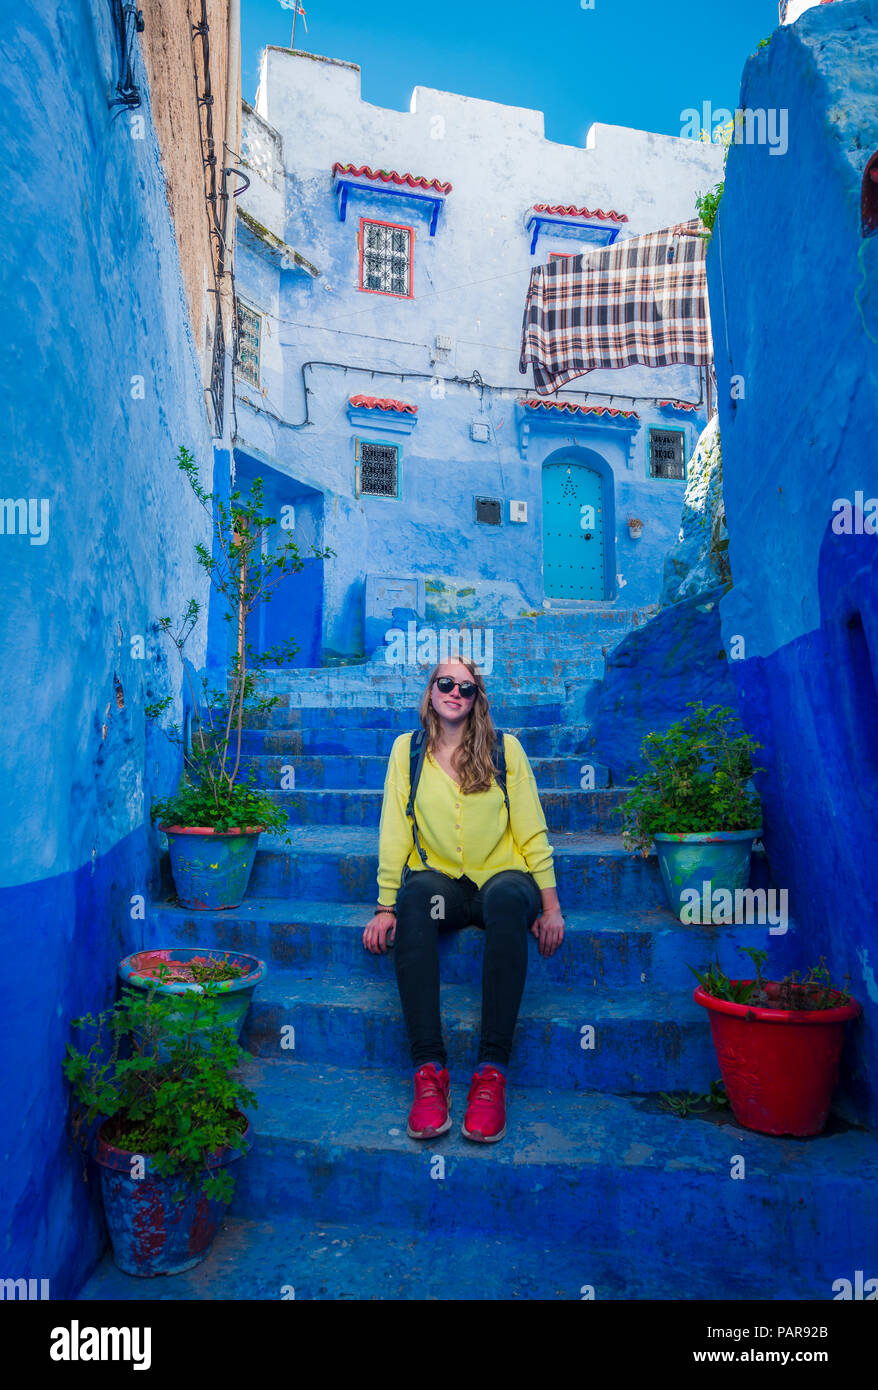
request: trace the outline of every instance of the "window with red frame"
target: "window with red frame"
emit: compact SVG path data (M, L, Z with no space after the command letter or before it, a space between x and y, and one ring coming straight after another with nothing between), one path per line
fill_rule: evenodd
M412 228L403 226L361 219L360 234L360 289L403 297L412 297Z
M563 253L553 252L549 254L549 262L558 260L575 258L576 253Z

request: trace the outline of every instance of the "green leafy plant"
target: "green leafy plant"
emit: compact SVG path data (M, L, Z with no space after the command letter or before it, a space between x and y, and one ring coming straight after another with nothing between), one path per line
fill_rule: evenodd
M181 1173L210 1198L230 1202L235 1182L227 1167L209 1171L204 1164L208 1155L222 1146L239 1147L248 1123L241 1109L258 1105L255 1096L234 1074L248 1055L238 1044L232 1031L220 1023L219 1001L208 984L205 990L163 997L154 988L146 991L123 990L120 1001L97 1016L87 1015L73 1021L73 1027L91 1039L84 1051L68 1043L63 1068L73 1094L72 1125L75 1137L85 1148L94 1121L101 1117L104 1137L118 1148L148 1156L158 1175L169 1176Z
M756 979L749 981L732 981L720 970L718 962L703 973L688 965L706 993L716 998L756 1007L790 1011L820 1011L840 1007L850 1000L850 977L846 974L843 987L833 986L823 956L804 978L795 970L780 981L766 981L762 976L762 968L767 960L767 951L745 947L739 949L741 953L750 957L756 970Z
M724 189L724 178L712 188L703 193L698 193L696 197L696 210L708 233L712 233ZM728 150L735 136L736 122L737 116L733 115L729 121L710 130L702 129L700 136L701 142L721 144L724 150L724 165L728 155Z
M760 747L740 727L732 709L691 702L686 707L694 712L687 718L671 725L664 733L649 733L640 747L646 770L629 778L630 792L618 810L623 818L623 840L626 847L648 855L655 833L692 833L742 830L758 827L761 820L760 800L750 785L754 773L763 769L753 766L752 755Z
M203 984L217 983L243 977L247 972L246 968L223 957L192 957L184 961L161 961L153 971L141 967L140 973L147 978L153 978L159 984L169 984L183 982Z
M696 977L705 992L713 997L741 1004L748 1003L756 987L755 981L732 981L722 972L717 961L702 974L689 964L688 967Z
M692 1113L703 1113L706 1108L704 1103L705 1097L692 1092L682 1096L674 1096L661 1091L660 1096L670 1110L681 1119Z
M680 1096L675 1096L665 1092L659 1093L667 1108L680 1118L684 1118L688 1115L704 1113L709 1108L720 1108L728 1106L728 1099L719 1079L712 1081L709 1093L700 1094L692 1092L688 1092Z
M170 824L210 828L220 831L248 827L282 831L287 825L287 815L256 782L256 772L252 769L246 778L240 775L244 710L266 713L278 703L279 696L259 695L257 685L260 672L290 660L299 647L293 638L257 653L246 637L246 623L261 603L270 601L279 583L287 575L301 571L305 564L293 540L271 551L262 543L277 520L265 512L263 480L256 478L248 496L234 490L227 501L202 487L193 455L181 445L176 462L212 522L213 551L199 541L195 547L198 562L224 605L223 617L237 640L226 689L210 688L207 678L201 678L201 695L197 695L183 651L199 621L201 605L191 598L177 629L166 616L154 626L167 637L179 655L192 700L194 729L190 747L177 723L164 731L184 752L185 769L176 794L153 801L150 818ZM159 721L174 699L169 695L144 707L147 717ZM335 552L312 548L315 557L324 558Z
M696 210L703 224L710 233L713 229L724 189L724 179L705 193L699 193L696 197Z
M821 956L817 965L812 966L804 978L795 970L774 986L764 1007L774 1007L791 1010L812 1010L819 1011L840 1007L850 1001L850 976L845 974L843 987L833 986L830 975L825 963L825 957Z

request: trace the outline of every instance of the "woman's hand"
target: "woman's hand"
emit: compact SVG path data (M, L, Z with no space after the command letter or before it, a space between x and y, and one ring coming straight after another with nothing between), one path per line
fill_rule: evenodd
M543 910L530 929L538 941L540 954L545 957L551 956L557 950L564 938L564 919L558 906L554 906Z
M396 916L388 912L376 912L371 919L364 930L363 940L364 948L373 953L386 953L393 940L396 924Z

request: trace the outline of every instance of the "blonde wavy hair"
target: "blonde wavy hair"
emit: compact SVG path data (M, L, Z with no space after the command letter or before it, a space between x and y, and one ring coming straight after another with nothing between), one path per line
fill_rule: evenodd
M461 660L455 664L463 665L471 674L477 692L468 716L462 742L451 759L463 793L470 793L488 790L497 771L493 761L493 754L496 740L485 683L476 666L469 661ZM419 709L420 721L427 734L427 752L432 753L436 748L441 730L439 717L432 704L431 689L445 662L436 665L431 672Z

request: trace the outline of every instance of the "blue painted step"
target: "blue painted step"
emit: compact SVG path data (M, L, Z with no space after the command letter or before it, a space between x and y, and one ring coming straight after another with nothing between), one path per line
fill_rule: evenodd
M368 900L377 894L377 838L373 827L320 825L290 827L288 846L276 835L263 834L260 839L249 890L250 896L330 900ZM666 905L656 857L643 858L626 852L619 836L583 831L569 834L553 833L551 837L560 900L565 907L651 908ZM167 852L162 857L162 895L167 898L172 890Z
M691 1088L704 1092L719 1074L707 1016L686 991L669 992L643 988L570 986L541 980L535 972L528 975L518 1019L509 1069L510 1084L628 1093ZM249 1010L241 1042L254 1054L283 1061L291 1055L284 1042L295 1038L295 1059L316 1064L349 1064L410 1074L409 1048L395 981L352 980L346 968L324 967L313 975L275 975L260 985ZM477 1060L481 1011L481 985L468 983L441 986L441 1016L452 1076L469 1073ZM587 1026L594 1031L587 1039L582 1033ZM295 1034L283 1033L291 1025Z
M250 756L260 755L329 756L344 758L353 755L379 757L385 762L397 737L404 731L409 732L418 726L417 716L413 713L403 730L358 726L320 726L297 728L244 728L242 735L242 752ZM606 785L606 769L598 767L587 748L588 727L554 724L512 727L508 730L517 736L529 758L563 756L574 758L581 754L581 763L596 766L596 786Z
M296 789L333 789L340 790L383 789L387 766L387 755L380 756L332 754L316 755L265 751L242 756L241 769L243 776L255 771L257 785L278 789L291 766L294 771L294 785ZM587 764L583 758L559 757L533 757L529 759L540 791L555 788L580 789ZM594 776L593 785L599 789L607 783Z
M411 1078L335 1067L259 1060L247 1066L248 1081L259 1096L255 1147L241 1166L232 1214L249 1217L298 1215L343 1222L368 1219L370 1227L414 1227L469 1232L508 1232L512 1213L516 1236L539 1237L558 1250L579 1243L589 1249L615 1251L651 1286L654 1269L672 1252L686 1250L680 1273L700 1272L720 1296L731 1269L758 1287L774 1282L777 1298L799 1296L804 1284L814 1298L830 1298L832 1281L873 1265L878 1224L878 1141L872 1133L844 1128L807 1141L773 1139L739 1128L734 1121L672 1116L653 1098L509 1087L508 1137L497 1145L474 1145L459 1135L467 1088L452 1078L452 1130L433 1143L420 1143L405 1136L405 1119L411 1099ZM431 1178L431 1158L444 1156L445 1179ZM743 1156L745 1177L732 1179L732 1161Z
M565 911L565 940L553 957L541 958L535 938L530 937L529 976L562 984L629 986L653 985L661 989L678 988L685 997L696 984L686 964L700 970L718 956L725 973L738 973L743 960L736 949L741 945L757 946L770 952L765 973L777 977L796 965L795 924L785 936L771 937L764 926L682 926L665 907L639 911L606 909ZM166 903L152 903L144 948L161 945L212 946L255 954L282 972L304 973L333 966L344 967L349 976L371 981L394 978L392 951L380 956L366 951L362 943L363 929L373 913L372 902L303 901L273 898L247 898L240 908L217 913L195 912ZM478 928L440 933L439 944L441 978L449 983L479 982L482 973L483 937Z
M671 1257L652 1259L646 1268L630 1251L605 1253L580 1243L527 1240L489 1230L472 1235L402 1227L389 1232L368 1225L319 1222L282 1214L271 1219L226 1218L206 1262L172 1279L144 1280L122 1274L107 1256L80 1296L82 1300L155 1301L169 1300L316 1301L476 1301L634 1300L829 1298L805 1281L782 1282L770 1269L743 1276L733 1267L720 1279Z
M287 791L269 788L268 793L273 801L287 812L291 824L306 826L320 825L374 827L377 835L383 795L381 789L359 788L319 789L298 787ZM550 832L588 830L617 831L621 824L618 808L625 794L615 790L583 791L573 788L554 788L541 791L540 798Z
M282 694L278 706L267 712L245 711L245 726L251 729L318 728L347 730L357 728L394 729L398 734L418 726L417 701L399 707L370 703L360 706L332 705L295 706L288 703ZM496 726L506 729L527 725L549 725L563 722L561 702L532 700L508 705L491 703L491 714ZM363 695L372 698L374 692L366 691Z

